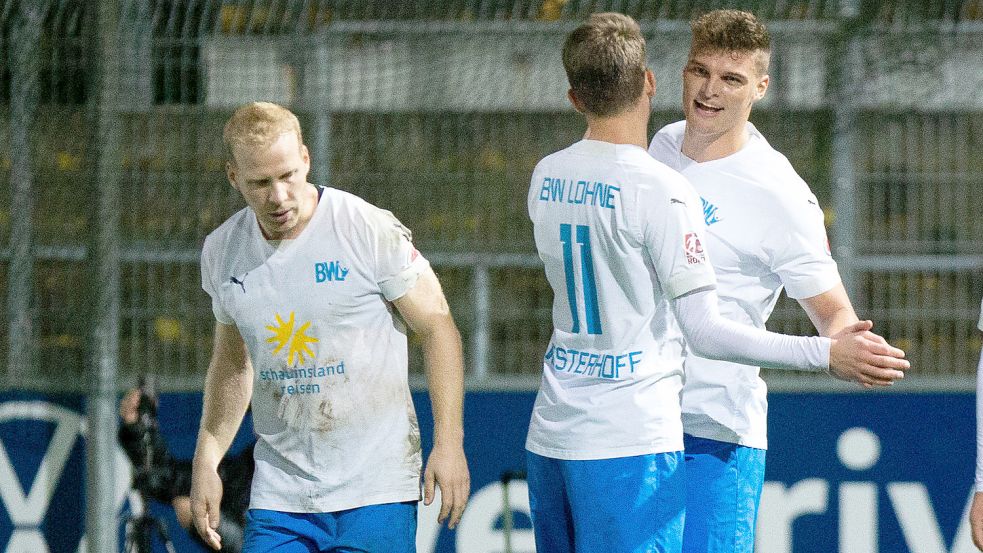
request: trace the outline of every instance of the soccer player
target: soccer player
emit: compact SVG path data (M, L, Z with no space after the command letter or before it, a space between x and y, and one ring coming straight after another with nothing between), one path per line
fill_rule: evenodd
M193 463L191 496L194 525L212 548L220 548L217 528L222 488L216 469L251 401L255 433L255 471L246 526L244 551L415 551L416 503L420 498L421 438L408 386L406 330L394 311L421 337L435 419L434 444L424 475L425 503L433 502L435 484L442 493L439 520L458 523L469 493L469 476L463 449L463 364L460 338L435 274L411 242L411 234L393 215L348 193L306 182L311 161L296 116L286 109L271 103L252 103L235 110L224 129L228 180L248 204L207 237L202 250L202 283L211 297L216 326L212 357L206 376L203 415Z
M646 151L646 128L656 81L645 63L645 41L635 20L618 13L595 14L566 38L562 58L570 85L569 100L586 118L588 129L584 139L541 160L533 173L528 198L536 245L554 294L552 337L545 356L541 387L534 406L526 444L530 501L537 551L552 553L680 551L685 498L679 395L682 386L684 337L700 355L809 370L835 369L843 376L873 385L885 385L902 376L903 352L866 337L870 322L858 323L833 338L783 336L723 319L718 313L714 274L702 245L704 223L698 197L683 176L651 158Z
M822 336L832 336L858 321L829 250L822 212L813 193L782 154L774 150L748 119L753 105L764 96L769 86L768 66L771 42L767 30L751 13L717 9L692 21L692 43L683 75L683 108L685 120L666 126L655 135L648 150L655 159L681 172L697 190L707 231L705 247L717 275L720 314L733 321L763 329L782 289L799 301ZM758 364L709 359L693 350L686 358L682 405L687 481L687 512L683 551L694 553L752 553L757 510L764 479L766 440L766 384L759 376Z
M973 541L977 548L983 551L983 351L980 358L977 370L977 388L976 392L977 408L977 457L975 483L975 491L970 512L970 519ZM983 302L981 302L981 313L977 328L983 333Z

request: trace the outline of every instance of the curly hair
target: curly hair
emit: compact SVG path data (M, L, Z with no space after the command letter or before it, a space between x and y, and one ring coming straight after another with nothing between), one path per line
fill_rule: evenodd
M771 38L766 28L752 13L736 10L714 10L702 15L691 22L692 38L690 55L707 53L726 52L756 55L756 68L762 75L767 73L771 47Z

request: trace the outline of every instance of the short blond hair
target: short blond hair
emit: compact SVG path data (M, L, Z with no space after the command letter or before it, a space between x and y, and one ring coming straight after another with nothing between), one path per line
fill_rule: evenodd
M646 65L645 41L637 22L629 16L618 13L609 12L593 14L568 36L563 46L562 59L571 89L586 111L597 116L612 116L623 112L637 100L644 90Z
M276 104L268 102L254 102L238 107L226 123L223 132L223 142L225 149L225 154L228 162L235 164L234 149L238 147L250 147L270 145L274 142L283 134L293 132L298 137L298 144L303 145L302 132L298 118L288 109Z
M711 10L691 22L692 38L690 55L723 52L755 56L755 66L761 76L767 73L771 49L771 38L765 26L751 13L738 10Z

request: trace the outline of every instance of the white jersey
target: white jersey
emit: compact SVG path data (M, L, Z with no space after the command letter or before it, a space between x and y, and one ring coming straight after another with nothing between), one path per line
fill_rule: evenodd
M701 246L703 228L697 196L682 176L650 158L641 147L584 140L541 160L533 174L527 202L537 248L554 293L552 317L554 329L545 357L541 387L533 409L526 447L535 454L558 459L600 459L681 450L683 446L679 407L684 341L668 301L693 290L714 285L714 275Z
M212 298L213 311L219 323L235 325L245 341L253 368L252 416L257 439L250 507L290 512L330 512L374 504L420 500L420 436L407 380L407 343L405 330L386 301L405 295L428 264L412 246L409 232L389 213L345 192L325 187L311 220L298 238L273 244L264 238L251 208L240 210L206 238L202 254L202 283Z
M784 286L790 298L807 298L829 291L840 282L837 266L830 254L821 210L815 196L782 154L773 149L752 124L747 124L749 139L740 151L721 159L698 164L681 153L685 120L663 127L653 138L649 152L654 158L681 172L690 182L700 196L707 233L706 247L716 273L721 315L736 322L764 328ZM767 448L767 389L757 367L701 358L690 353L687 357L685 383L682 398L684 432L691 435L763 449Z
M978 366L976 398L977 404L977 453L976 476L975 480L976 484L975 488L977 492L983 492L983 353L982 351ZM977 327L983 333L983 302L981 302L981 312Z

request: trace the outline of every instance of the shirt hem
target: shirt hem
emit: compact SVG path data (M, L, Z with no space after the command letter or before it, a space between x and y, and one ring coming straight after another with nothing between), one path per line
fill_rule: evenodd
M597 460L628 457L643 455L683 451L683 444L680 436L678 443L673 442L662 445L654 445L650 444L629 446L599 450L570 450L544 447L531 443L526 443L526 450L530 452L544 457L563 460Z
M730 435L724 432L705 429L686 428L684 424L684 433L694 437L708 439L758 449L767 450L767 439L763 439L750 436L741 436L735 441L733 435L737 433L730 428Z
M668 288L670 299L675 299L685 294L701 288L712 287L716 288L717 282L714 273L708 274L701 274L697 276L691 275L687 275L670 281Z
M819 279L814 281L802 283L795 283L790 286L785 282L786 293L790 298L798 300L814 297L829 291L842 282L841 279L837 273L835 276L831 275L827 278Z
M420 489L411 490L392 491L348 501L326 500L298 503L273 499L266 499L252 495L249 508L294 513L328 513L358 508L373 505L419 501L423 498Z

